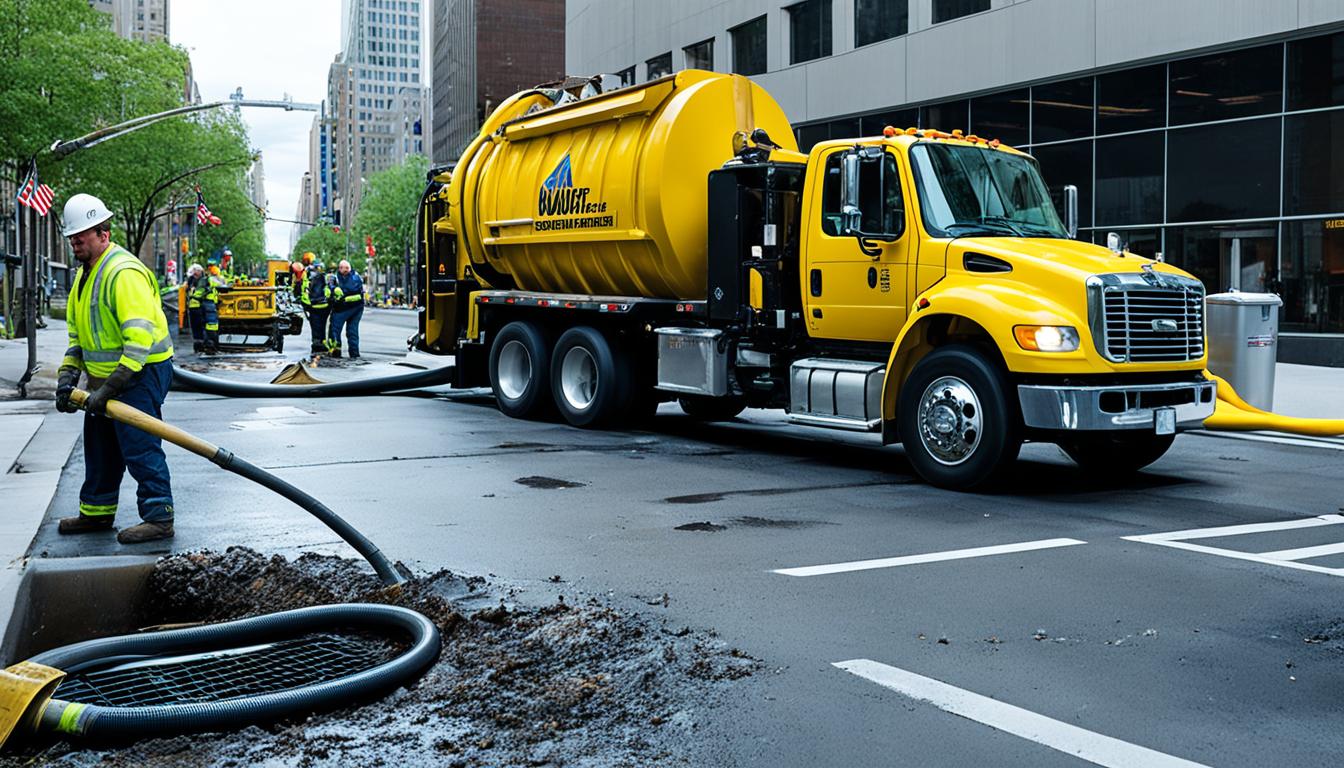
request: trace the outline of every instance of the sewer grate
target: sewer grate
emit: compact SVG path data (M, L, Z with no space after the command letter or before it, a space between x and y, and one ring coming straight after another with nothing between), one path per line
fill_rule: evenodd
M189 655L108 660L115 665L80 671L67 677L55 692L54 698L71 702L118 707L152 706L220 701L272 693L350 676L392 660L404 649L389 640L369 635L320 633L268 644Z

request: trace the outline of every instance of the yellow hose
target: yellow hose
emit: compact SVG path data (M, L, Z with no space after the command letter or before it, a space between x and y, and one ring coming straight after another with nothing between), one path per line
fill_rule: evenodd
M1205 420L1204 427L1211 430L1234 431L1269 430L1301 435L1329 437L1344 435L1344 419L1324 419L1291 417L1272 413L1255 407L1245 402L1235 391L1227 381L1205 370L1205 376L1217 382L1217 400L1214 414Z

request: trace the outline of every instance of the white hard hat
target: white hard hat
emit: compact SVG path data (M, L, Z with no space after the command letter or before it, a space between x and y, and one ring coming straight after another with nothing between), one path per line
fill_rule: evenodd
M191 273L195 273L202 272L203 268L201 264L197 263L190 264L189 271Z
M81 193L73 196L66 202L63 213L63 227L62 236L68 237L84 231L112 218L113 214L109 211L102 201L92 195Z

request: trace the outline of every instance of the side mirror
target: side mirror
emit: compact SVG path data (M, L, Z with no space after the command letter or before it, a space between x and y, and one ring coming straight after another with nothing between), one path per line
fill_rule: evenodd
M881 256L881 250L869 244L870 239L891 242L899 240L904 228L904 208L900 205L898 180L894 172L894 162L882 147L862 147L846 153L842 158L841 169L840 234L857 238L860 251L875 259ZM864 208L868 208L868 221L876 224L876 231L865 231L864 226ZM893 192L897 195L894 206L888 195ZM892 223L896 231L882 231L891 228ZM892 166L893 172L888 173L888 165Z
M855 234L861 229L861 220L862 214L859 204L859 191L860 157L857 152L849 152L842 159L841 202L841 230L842 234L850 235Z
M1064 189L1065 211L1065 223L1068 234L1071 239L1076 239L1078 228L1078 188L1074 185L1066 185Z

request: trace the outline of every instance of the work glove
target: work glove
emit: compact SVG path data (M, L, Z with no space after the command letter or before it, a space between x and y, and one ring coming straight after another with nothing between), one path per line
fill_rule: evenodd
M344 297L344 291L339 287L335 287L332 292L333 295L338 302Z
M86 400L85 407L86 411L98 415L105 415L108 401L116 397L126 390L135 373L123 365L118 365L99 388Z
M58 376L58 385L55 393L57 410L64 413L73 413L79 410L69 399L77 385L81 371L76 368L67 366L60 368Z

